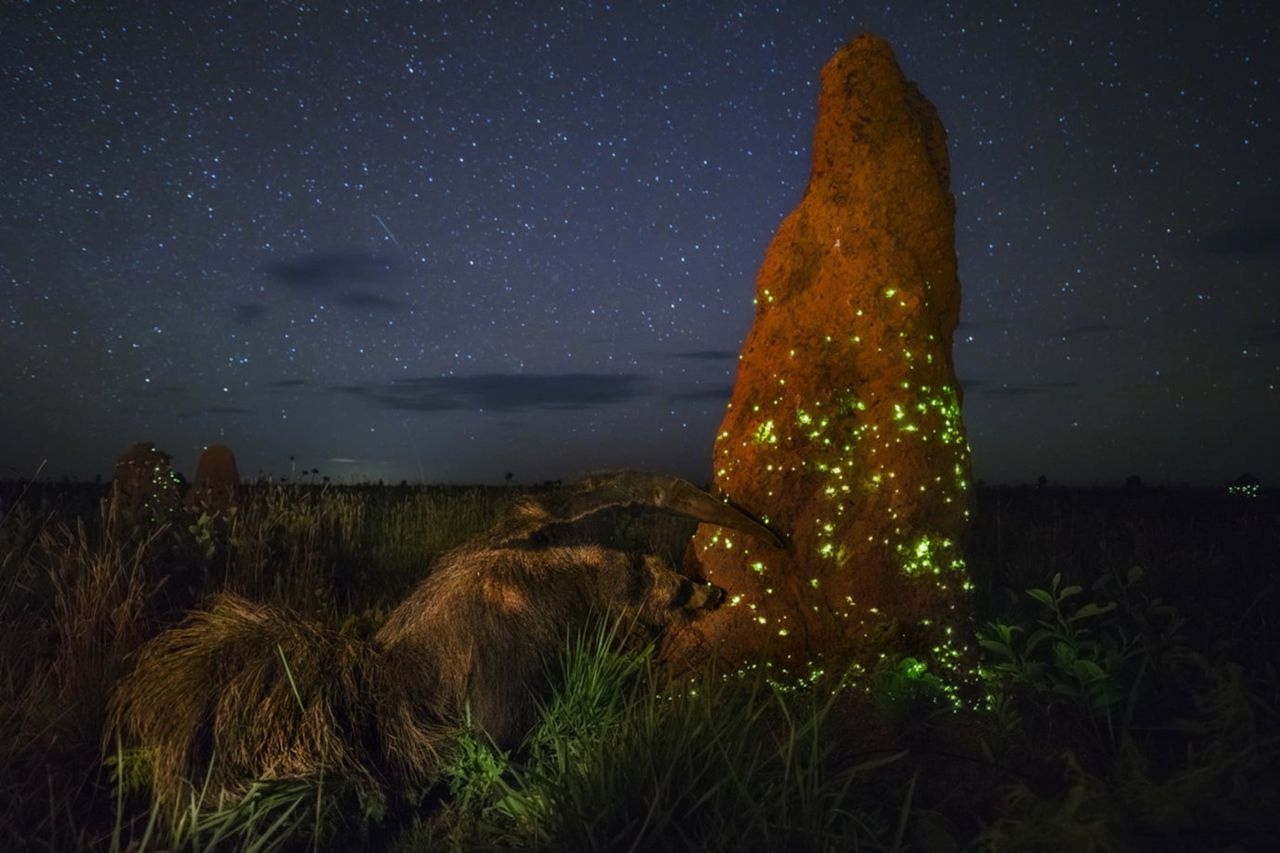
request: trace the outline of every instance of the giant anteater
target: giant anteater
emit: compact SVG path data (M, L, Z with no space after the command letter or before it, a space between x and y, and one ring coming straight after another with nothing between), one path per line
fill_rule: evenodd
M196 782L233 797L253 780L337 772L375 787L386 777L409 783L430 780L451 727L469 720L504 747L516 746L532 722L538 699L547 693L554 662L569 637L596 616L622 618L657 631L679 618L717 606L725 593L716 586L691 582L654 555L585 544L563 544L565 528L607 507L648 506L740 530L781 548L779 537L743 512L678 478L638 472L623 472L589 477L572 486L522 500L486 533L444 555L368 643L319 628L290 613L225 594L141 647L133 670L120 681L110 703L114 728L152 754L154 789L162 800L180 804L187 785Z

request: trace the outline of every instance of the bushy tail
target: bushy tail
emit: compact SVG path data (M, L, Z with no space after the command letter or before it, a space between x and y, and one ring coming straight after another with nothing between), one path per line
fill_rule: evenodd
M253 780L337 775L365 790L383 792L387 783L416 785L433 777L448 731L432 717L436 679L424 662L387 654L373 645L309 623L293 613L225 594L216 597L209 609L190 614L182 623L150 640L138 652L133 670L119 682L110 701L108 738L120 731L125 743L141 747L150 757L153 792L157 800L177 810L194 788L220 797L240 795Z

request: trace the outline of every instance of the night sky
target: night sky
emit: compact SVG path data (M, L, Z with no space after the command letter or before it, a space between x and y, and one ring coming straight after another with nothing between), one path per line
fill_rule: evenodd
M1272 2L742 3L514 3L6 2L0 23L0 479L41 477L109 478L114 460L132 441L153 440L189 477L205 444L232 446L245 477L316 469L337 481L528 482L614 467L641 467L709 481L712 441L730 391L738 348L752 320L754 278L769 240L806 186L820 67L845 40L867 29L889 39L907 76L936 104L949 134L964 310L955 345L976 476L991 482L1119 483L1135 472L1146 482L1224 483L1244 471L1280 482L1280 5Z

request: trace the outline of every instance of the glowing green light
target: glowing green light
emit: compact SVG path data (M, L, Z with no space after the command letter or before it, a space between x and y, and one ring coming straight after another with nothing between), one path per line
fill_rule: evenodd
M883 294L885 298L892 298L897 292L896 288L889 287L884 290Z
M773 420L767 420L759 425L756 430L754 436L755 443L760 444L775 444L779 441L775 431L775 425Z

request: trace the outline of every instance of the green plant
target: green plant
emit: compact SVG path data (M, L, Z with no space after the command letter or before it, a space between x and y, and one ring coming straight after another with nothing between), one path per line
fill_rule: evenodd
M871 674L870 692L874 706L893 729L899 731L920 725L939 710L950 706L945 684L937 675L929 672L927 663L913 657L905 656L881 661Z
M1063 585L1060 572L1053 576L1047 588L1030 588L1026 594L1041 606L1031 629L997 620L978 633L979 642L993 661L987 672L994 688L992 705L1008 707L1006 691L1011 687L1035 698L1034 706L1047 715L1064 706L1088 722L1099 743L1114 751L1129 730L1144 679L1157 664L1160 652L1170 647L1182 623L1177 611L1137 591L1143 576L1140 566L1131 568L1123 580L1107 575L1093 586L1104 600L1077 602L1084 588L1075 584Z
M885 801L883 789L870 796L864 786L878 778L876 770L902 759L902 753L856 758L840 752L830 724L836 696L810 689L780 691L762 676L726 677L712 671L693 682L663 684L653 669L651 648L618 649L611 631L603 630L571 642L566 652L564 685L546 707L522 750L504 756L470 734L457 752L450 779L452 797L447 807L450 843L460 846L595 850L815 850L889 847L893 824L912 810L907 795L900 815Z

